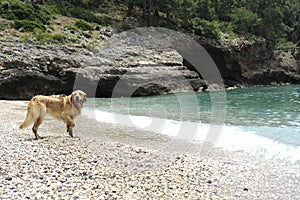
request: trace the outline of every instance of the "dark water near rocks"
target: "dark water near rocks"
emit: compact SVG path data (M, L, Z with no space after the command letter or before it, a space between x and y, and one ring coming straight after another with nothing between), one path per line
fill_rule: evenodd
M239 89L223 92L187 93L172 95L165 95L153 97L133 98L95 99L89 99L89 106L84 112L87 116L92 110L98 117L98 121L128 126L143 130L151 131L174 137L187 139L192 142L207 142L210 134L213 135L211 142L216 146L229 150L244 150L253 153L275 158L282 158L294 161L300 160L300 85L288 85L290 86L270 87L258 87ZM213 124L217 124L218 128L215 130Z

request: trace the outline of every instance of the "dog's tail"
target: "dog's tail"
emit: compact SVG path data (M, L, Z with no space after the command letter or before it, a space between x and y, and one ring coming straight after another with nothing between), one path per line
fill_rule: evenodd
M32 110L33 109L32 106L33 106L31 102L29 102L28 107L27 113L25 118L21 125L18 127L21 129L25 128L34 122Z

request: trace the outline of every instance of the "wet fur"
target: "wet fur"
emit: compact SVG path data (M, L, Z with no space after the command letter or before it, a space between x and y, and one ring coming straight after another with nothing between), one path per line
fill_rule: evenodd
M86 101L86 95L82 90L78 90L73 92L68 96L48 96L38 95L33 97L28 104L28 108L26 117L24 121L19 128L22 129L28 126L33 123L34 123L32 130L35 135L35 138L38 139L40 138L38 134L38 128L42 123L46 113L48 113L58 120L62 120L67 126L67 131L72 138L73 136L73 129L75 125L74 120L81 112L81 109Z

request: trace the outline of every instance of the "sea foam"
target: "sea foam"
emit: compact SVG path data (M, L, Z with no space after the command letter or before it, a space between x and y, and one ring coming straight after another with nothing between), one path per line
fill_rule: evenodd
M248 131L243 127L224 125L215 125L205 124L200 122L198 123L186 121L180 121L143 116L126 115L91 109L83 109L82 112L87 117L103 123L117 124L123 126L130 127L144 131L148 131L162 134L170 137L195 143L209 143L216 147L231 151L245 151L252 154L264 156L268 158L283 159L294 162L300 161L300 146L294 146L285 144L257 134L255 131Z

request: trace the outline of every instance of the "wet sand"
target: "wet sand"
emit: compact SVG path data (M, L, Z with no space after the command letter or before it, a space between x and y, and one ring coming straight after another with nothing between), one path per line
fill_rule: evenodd
M41 140L34 140L34 135L29 127L23 130L17 128L25 117L27 102L19 101L0 101L0 199L155 199L300 199L300 165L286 162L281 160L274 160L249 155L243 152L230 152L198 145L191 145L175 141L166 137L149 133L141 133L136 130L108 124L101 124L82 116L76 118L75 138L69 136L63 123L47 117L41 126L40 131Z

